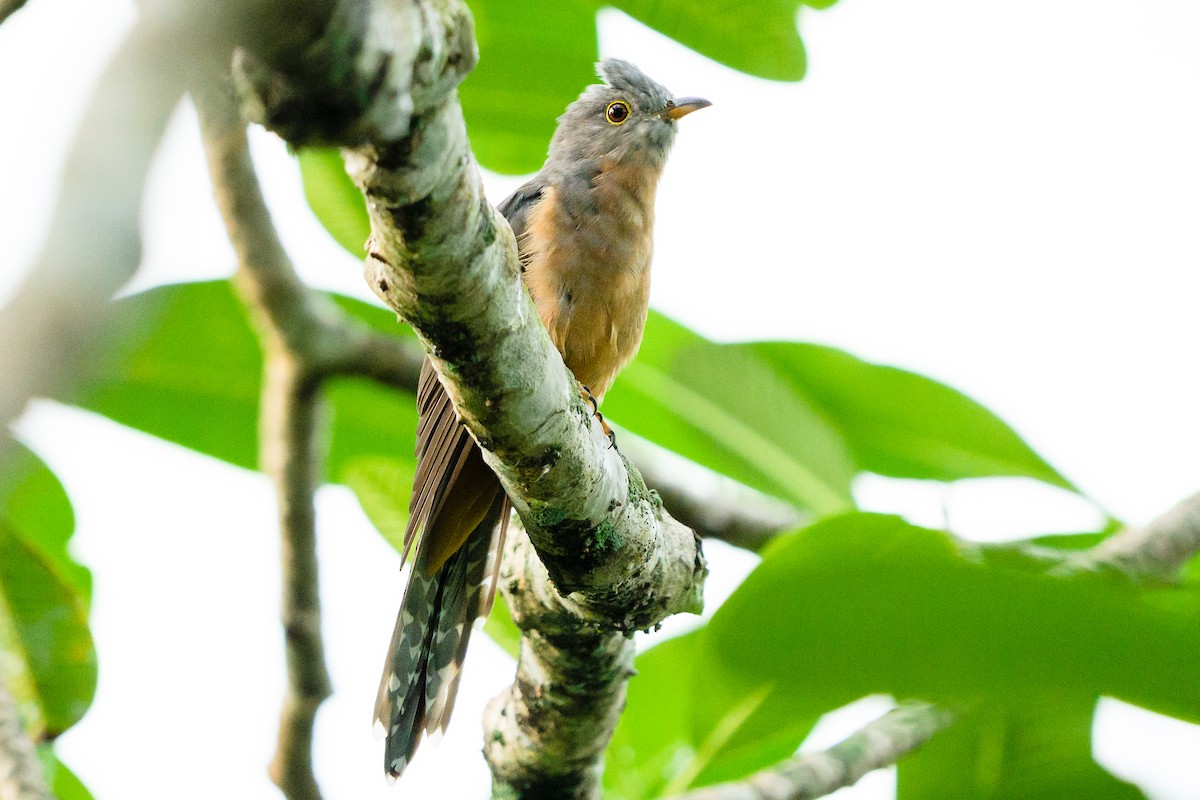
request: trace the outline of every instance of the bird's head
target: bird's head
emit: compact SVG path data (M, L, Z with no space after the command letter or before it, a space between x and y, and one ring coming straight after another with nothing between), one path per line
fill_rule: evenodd
M569 106L561 117L550 147L550 161L566 164L594 163L606 160L661 169L675 136L677 120L694 111L712 105L706 100L694 97L673 98L672 94L627 61L610 58L598 63L597 70L606 83L590 86Z

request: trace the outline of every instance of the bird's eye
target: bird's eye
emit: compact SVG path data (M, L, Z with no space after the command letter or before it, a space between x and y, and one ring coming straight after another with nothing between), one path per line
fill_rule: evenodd
M630 107L626 102L618 100L610 103L606 109L606 117L607 121L614 125L621 125L630 117Z

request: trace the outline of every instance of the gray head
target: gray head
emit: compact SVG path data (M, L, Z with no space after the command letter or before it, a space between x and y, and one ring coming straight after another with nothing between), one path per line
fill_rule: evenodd
M627 61L610 58L598 63L597 70L606 83L589 86L559 117L557 129L551 143L547 166L563 167L612 160L619 163L661 169L675 136L678 119L711 103L699 98L673 98L670 92Z

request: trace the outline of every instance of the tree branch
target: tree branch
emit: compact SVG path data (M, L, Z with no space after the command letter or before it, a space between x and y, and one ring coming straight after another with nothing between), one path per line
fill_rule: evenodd
M346 344L342 339L321 336L335 324L317 324L323 298L300 284L272 224L250 160L244 127L225 81L197 93L204 137L216 199L240 263L234 280L255 321L264 343L266 372L261 409L261 464L275 484L279 505L283 583L282 614L289 681L281 718L277 749L270 768L271 777L289 800L320 800L311 760L313 728L317 708L332 693L323 648L315 532L314 494L318 481L320 457L320 377L315 367L334 346Z
M867 725L827 751L794 757L741 781L710 786L680 795L675 800L805 800L821 797L853 784L869 772L891 764L919 747L954 721L954 713L923 703L907 703L898 706L879 719Z
M625 703L627 681L633 674L634 647L631 638L620 632L580 623L577 613L556 591L523 528L511 526L499 583L513 618L522 634L516 681L488 704L483 723L489 733L483 751L492 769L495 785L493 796L536 798L588 798L598 796L604 753Z
M14 700L0 675L0 800L52 800L53 796L48 789L34 745L25 732Z
M103 73L67 159L61 191L47 240L29 275L8 306L0 312L0 376L0 431L19 414L33 396L60 396L69 390L83 362L103 345L101 332L111 296L134 274L140 256L139 221L142 187L150 161L170 114L182 94L186 59L174 53L165 57L162 40L172 38L152 21L143 20L135 27ZM0 434L0 462L4 459L8 438Z
M1133 580L1141 582L1174 582L1184 564L1200 551L1200 492L1186 499L1164 514L1143 527L1127 528L1105 539L1091 549L1068 557L1064 567L1068 570L1114 569Z

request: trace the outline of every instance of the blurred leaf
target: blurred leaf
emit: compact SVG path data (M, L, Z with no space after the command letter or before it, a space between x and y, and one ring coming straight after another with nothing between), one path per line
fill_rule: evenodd
M116 301L114 312L115 343L102 361L93 364L72 402L126 425L250 470L258 466L258 422L263 364L259 346L230 284L226 280L160 287ZM372 521L383 527L386 537L394 537L397 525L402 535L414 465L416 402L411 394L357 379L338 379L326 385L331 448L326 463L328 480L350 484ZM411 336L390 312L350 298L333 297L335 303L354 318L382 332Z
M737 70L764 78L785 81L797 81L804 77L806 70L806 55L797 24L797 16L802 3L798 0L759 0L752 2L725 0L698 5L684 0L616 0L613 5L633 17L701 54ZM820 8L832 5L834 0L819 0L805 4Z
M298 157L305 196L310 208L327 231L341 246L356 257L363 257L365 244L370 234L370 228L364 196L346 173L340 152L335 148L306 148L299 151Z
M399 553L402 549L408 516L406 507L398 505L395 498L409 493L414 475L412 465L396 458L376 456L349 459L343 472L345 483L352 490L365 513L375 527Z
M511 613L502 594L497 591L494 604L484 626L484 630L490 638L494 641L506 652L515 659L519 657L521 632L512 618Z
M861 469L888 476L949 481L970 477L1025 476L1074 491L1074 487L1027 446L1014 431L986 408L951 388L923 376L895 368L871 364L834 348L799 343L769 342L741 346L771 365L777 374L811 402L843 433Z
M78 721L93 700L96 679L96 657L86 618L91 589L91 572L70 558L67 546L74 529L73 511L66 495L54 474L32 453L17 444L0 481L0 648L14 693L20 702L33 705L34 726L42 728L39 735L56 736Z
M856 471L845 443L827 421L769 367L749 352L713 343L661 315L651 313L640 352L605 398L604 411L626 428L711 469L820 514L830 514L851 508L850 481Z
M68 551L69 541L74 532L75 523L72 506L59 480L40 459L18 443L13 442L10 456L5 463L6 472L0 480L0 518L6 520L10 530L20 535L27 545L35 549L79 596L85 609L90 605L92 582L91 572L72 558Z
M112 349L108 358L93 366L74 402L129 426L251 470L258 465L257 419L262 377L262 355L242 309L227 280L160 287L117 301L114 316L125 346ZM375 455L412 466L415 443L415 401L412 395L361 380L348 379L332 382L328 388L332 437L328 471L334 481L344 481L346 468L353 460ZM400 336L404 330L389 312L349 298L337 298L337 304L360 321ZM406 509L408 486L404 486L400 499Z
M257 467L257 425L262 367L260 348L227 280L160 287L118 300L113 310L113 325L118 343L108 350L106 358L92 366L73 402L121 423L247 469Z
M94 800L93 796L75 774L64 764L57 757L51 745L40 745L38 749L38 754L43 766L44 773L54 796L58 800Z
M638 656L635 665L638 673L629 684L626 706L606 756L605 784L606 796L634 800L675 794L689 788L740 778L793 754L817 718L796 718L789 707L777 705L771 688L749 688L737 681L727 681L708 667L712 661L702 629L662 643Z
M1094 702L1061 703L1050 697L1037 697L1018 705L1003 706L990 704L961 717L950 727L898 764L897 800L948 800L952 798L1003 798L1007 800L1039 800L1043 798L1086 798L1090 800L1142 800L1145 796L1139 789L1112 776L1093 760L1091 736Z
M1185 719L1200 720L1200 687L1188 676L1200 653L1200 640L1194 635L1200 616L1195 603L1173 602L1159 590L1136 590L1126 582L1090 573L1061 577L1047 575L1045 559L993 554L957 543L945 533L910 526L899 518L867 514L850 514L816 524L769 547L760 565L719 610L705 630L717 668L748 686L775 685L781 704L791 704L798 715L833 708L870 693L916 697L955 706L992 698L1022 698L1046 692L1064 701L1090 702L1102 694Z
M477 158L489 169L510 174L531 173L542 167L558 116L588 85L597 82L594 69L598 51L594 10L573 0L514 3L499 0L475 0L471 3L480 55L478 66L464 81L460 90L472 147Z
M694 758L698 744L691 739L692 672L699 667L694 658L699 640L696 632L663 642L638 656L635 662L637 674L628 684L626 705L607 750L603 778L606 796L622 800L637 800L658 796L671 778L685 768Z
M0 647L18 659L16 686L32 693L13 690L21 701L34 703L41 714L42 736L56 737L80 719L91 703L96 688L97 666L93 642L87 624L87 614L81 597L43 555L30 545L8 518L0 518L0 625L6 635L0 636Z

